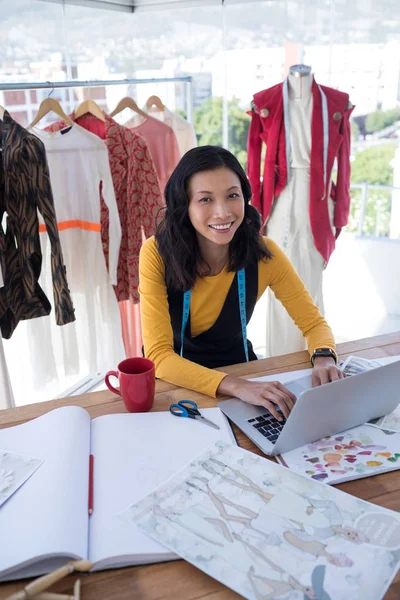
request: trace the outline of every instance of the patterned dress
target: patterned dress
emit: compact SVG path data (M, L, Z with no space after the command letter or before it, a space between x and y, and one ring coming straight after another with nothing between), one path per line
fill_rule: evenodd
M118 301L131 299L134 303L139 303L138 282L138 270L139 254L143 239L155 234L157 220L161 218L160 211L164 205L154 164L145 141L137 134L116 122L106 114L104 123L89 113L77 119L78 124L98 136L105 141L108 151L111 172L122 230L122 234L115 291ZM108 265L109 246L108 233L108 209L101 198L101 232L104 254ZM48 128L51 131L57 131L69 126L65 122L59 121ZM75 119L73 113L70 118Z

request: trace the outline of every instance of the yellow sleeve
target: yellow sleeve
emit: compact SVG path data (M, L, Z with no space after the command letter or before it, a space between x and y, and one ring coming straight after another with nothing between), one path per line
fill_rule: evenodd
M332 331L327 323L320 313L312 298L288 258L275 242L268 238L264 238L267 246L273 255L273 259L260 263L259 270L259 296L269 285L277 298L283 305L296 325L298 326L306 340L309 353L312 354L316 348L327 347L335 350L335 343Z
M139 265L139 284L142 332L146 357L153 361L156 367L156 376L178 386L191 389L215 397L217 389L226 374L209 369L181 357L175 353L173 343L173 333L170 319L167 292L165 281L165 271L164 264L158 252L155 238L151 237L143 245L140 252Z

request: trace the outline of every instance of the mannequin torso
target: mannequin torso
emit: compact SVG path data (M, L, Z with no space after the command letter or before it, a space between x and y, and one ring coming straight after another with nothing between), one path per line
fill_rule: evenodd
M312 74L298 76L289 71L288 79L290 132L291 148L291 168L309 168L311 152L311 124L313 104L312 88L313 80Z

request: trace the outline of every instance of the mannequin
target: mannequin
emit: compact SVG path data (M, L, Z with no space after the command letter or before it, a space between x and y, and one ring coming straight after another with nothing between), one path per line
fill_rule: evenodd
M322 287L323 271L334 248L335 238L347 221L349 204L349 148L350 139L348 119L350 115L348 95L318 84L315 80L310 66L300 64L291 66L286 81L254 96L251 125L249 135L248 164L249 176L254 192L254 204L260 211L266 224L266 235L272 239L283 249L300 276L322 314L324 313ZM305 341L298 329L273 293L268 289L266 329L266 357L275 356L305 349ZM331 197L331 186L330 177L335 157L340 168L337 185L339 192L336 205ZM262 187L260 183L260 166L261 144L257 138L267 143L267 156Z
M291 153L289 182L275 202L266 227L267 236L274 240L285 252L297 271L320 310L324 314L322 287L322 275L325 261L316 249L312 237L308 212L310 178L311 124L313 103L312 90L313 78L310 67L296 65L290 68L288 76L288 90L290 130L290 145ZM268 289L266 331L266 357L290 353L305 349L306 345L303 336L281 304Z

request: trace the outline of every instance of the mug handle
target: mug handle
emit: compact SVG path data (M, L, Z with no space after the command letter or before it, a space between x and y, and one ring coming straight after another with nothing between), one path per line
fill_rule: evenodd
M109 377L113 376L119 379L117 371L110 371L106 373L105 378L105 383L109 390L116 394L121 396L121 392L116 388L109 382Z

